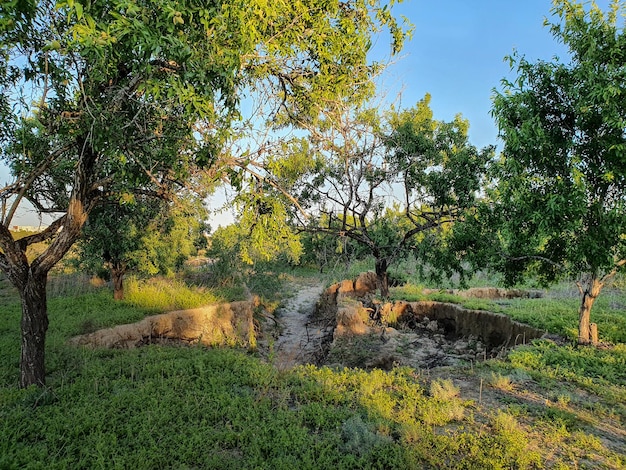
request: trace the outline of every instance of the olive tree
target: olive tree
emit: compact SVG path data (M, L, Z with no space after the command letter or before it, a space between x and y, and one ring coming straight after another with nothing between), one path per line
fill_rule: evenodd
M581 297L578 340L581 344L591 342L590 311L605 284L626 264L626 51L626 39L619 13L625 12L618 1L612 1L609 12L604 12L594 3L558 0L552 9L560 21L550 25L554 38L568 47L569 59L566 64L556 60L531 62L517 55L510 58L518 76L514 81L504 81L503 90L495 95L493 110L504 144L503 154L496 173L498 183L494 203L490 210L493 225L499 228L501 267L511 284L535 268L546 283L566 275L577 279Z
M117 194L132 193L165 199L187 180L193 166L212 166L220 157L221 147L239 113L240 99L263 85L276 103L275 122L286 127L297 120L313 120L323 107L348 91L357 100L371 92L370 79L373 69L366 59L373 35L383 28L390 30L395 52L401 47L403 35L387 7L374 0L283 2L216 0L205 1L147 0L27 0L4 3L0 8L0 110L2 114L0 151L15 179L0 191L5 209L0 226L0 267L20 293L22 304L20 386L45 385L45 340L48 324L46 285L48 273L76 241L90 213L100 202ZM41 213L51 214L55 219L44 231L15 241L8 227L22 201L27 200ZM30 262L25 255L29 244L49 241L47 250ZM236 162L245 167L247 159Z

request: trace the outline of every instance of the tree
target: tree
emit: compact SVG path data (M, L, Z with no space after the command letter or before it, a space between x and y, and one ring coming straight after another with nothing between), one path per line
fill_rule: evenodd
M124 277L129 271L147 275L168 274L182 267L183 263L196 252L195 243L204 227L202 222L207 215L200 201L186 200L179 196L171 202L156 199L142 198L128 198L122 201L107 201L92 211L84 227L82 236L78 243L79 262L80 266L94 273L102 273L105 268L113 283L114 300L124 299Z
M0 12L0 53L7 61L0 72L0 106L5 117L0 129L2 155L16 179L0 191L5 210L0 228L0 267L19 291L22 301L20 386L45 385L45 340L48 323L46 291L47 274L76 241L89 214L102 201L117 194L141 194L165 199L187 179L193 166L212 166L219 158L220 150L238 113L240 98L262 86L273 91L276 123L285 127L295 120L314 120L320 109L350 89L357 100L371 92L370 78L375 68L366 61L372 35L387 27L392 34L394 51L400 50L404 35L387 8L376 1L353 0L269 3L258 1L95 0L82 2L76 0L3 2ZM43 232L15 241L8 229L17 207L26 199L40 212L58 216ZM30 263L24 254L29 245L43 241L49 241L49 248ZM246 158L237 163L245 168Z
M510 60L518 75L514 81L504 81L504 90L495 96L493 110L504 144L503 156L498 166L496 200L491 211L493 222L499 228L504 262L500 266L510 284L516 282L533 267L547 283L563 276L575 276L581 294L578 341L583 344L591 342L590 313L594 302L605 285L626 263L626 72L626 37L619 23L620 1L613 1L606 14L597 5L567 0L556 0L552 10L561 20L549 26L555 38L569 49L569 63L537 61L533 63L515 54Z
M322 274L327 266L337 266L343 263L348 268L353 261L362 260L368 257L367 251L357 243L346 237L338 236L332 232L328 233L317 231L299 232L303 253L301 261L304 264L317 266ZM337 220L330 222L329 215L323 214L316 218L314 224L322 227L326 227L330 224L338 224Z
M388 267L408 252L420 253L419 247L426 235L439 231L463 217L466 210L471 208L480 189L485 166L492 154L492 148L478 150L468 142L468 123L458 115L452 122L435 121L429 105L431 96L427 95L414 108L400 111L390 110L382 120L373 109L355 113L349 108L344 109L342 114L331 115L327 126L313 136L311 144L317 151L320 163L311 170L301 189L300 197L312 215L309 221L301 219L302 229L313 232L330 234L351 239L374 257L379 290L383 298L389 295ZM306 146L300 148L300 152L309 152Z

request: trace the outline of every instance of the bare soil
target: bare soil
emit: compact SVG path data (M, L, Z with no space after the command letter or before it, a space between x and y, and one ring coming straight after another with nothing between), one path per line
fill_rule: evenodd
M320 348L323 338L328 332L323 326L312 320L315 312L317 303L324 289L323 284L316 279L295 281L292 285L295 294L285 302L278 310L276 314L280 328L280 332L273 345L274 361L277 367L282 370L287 369L299 364L316 363L320 353Z

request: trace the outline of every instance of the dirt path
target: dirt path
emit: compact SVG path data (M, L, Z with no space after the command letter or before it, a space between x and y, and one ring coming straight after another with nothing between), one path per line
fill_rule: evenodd
M278 312L278 320L282 326L282 331L274 343L275 361L276 366L282 370L301 364L312 362L324 332L319 326L309 324L311 315L314 311L317 302L324 288L323 284L316 280L293 282L293 288L296 292L294 296L287 300Z

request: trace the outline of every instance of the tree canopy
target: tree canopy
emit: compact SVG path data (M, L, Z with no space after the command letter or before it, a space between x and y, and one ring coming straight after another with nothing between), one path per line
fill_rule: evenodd
M184 262L197 251L197 243L204 238L204 223L207 213L201 201L189 195L185 197L179 194L173 202L147 198L133 198L120 202L115 200L106 202L93 209L83 229L81 238L78 242L78 263L81 267L106 279L110 278L113 282L114 298L120 300L124 298L124 276L130 272L146 275L168 275L182 267Z
M434 120L430 105L430 96L426 95L415 107L403 110L391 110L381 116L376 110L347 108L329 117L329 124L313 135L309 144L294 146L294 158L313 150L317 153L317 162L295 187L299 190L299 197L311 217L307 220L300 217L300 224L304 230L349 238L374 257L381 295L388 296L388 267L408 252L421 254L420 246L426 237L463 218L466 210L471 208L480 190L487 161L492 157L492 148L479 150L468 142L468 123L460 115L450 122Z
M254 1L96 0L85 2L75 0L5 1L0 10L0 52L5 60L0 68L1 153L15 180L0 191L5 208L0 226L0 267L21 293L23 305L21 385L44 384L44 343L47 324L45 289L47 274L77 239L89 213L104 199L128 193L165 198L186 180L197 166L211 167L218 160L234 119L238 119L241 97L262 87L271 91L276 127L315 119L319 112L349 90L356 101L372 92L371 77L377 66L366 59L372 36L385 28L391 32L393 53L401 48L404 34L387 7L374 0L279 2ZM41 212L59 215L46 231L15 241L7 228L19 204L26 198ZM24 253L28 245L49 239L49 248L29 264ZM244 166L248 163L243 157L237 164Z
M565 275L577 277L581 295L579 342L590 342L590 310L601 289L626 263L626 96L626 39L619 13L624 11L619 1L612 1L608 13L593 3L559 0L554 3L553 11L561 21L549 25L554 37L569 49L569 63L556 60L531 62L516 54L511 57L511 65L517 73L517 79L503 82L503 90L495 95L493 110L505 146L496 173L498 183L491 209L492 225L499 227L501 266L511 284L533 268L546 283Z

